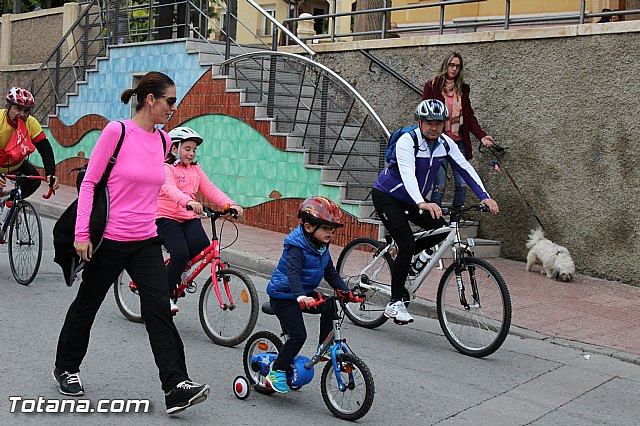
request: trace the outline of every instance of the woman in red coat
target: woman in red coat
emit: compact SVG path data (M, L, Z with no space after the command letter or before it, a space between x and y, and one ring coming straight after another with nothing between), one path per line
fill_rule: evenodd
M445 134L457 143L461 151L469 161L472 157L472 148L470 134L471 132L480 140L483 145L488 147L493 145L493 138L483 131L474 114L469 97L470 89L469 85L464 82L463 73L463 60L460 54L456 52L451 52L443 60L434 79L426 82L423 90L422 99L438 99L446 105L449 112L449 121L445 123ZM445 189L447 168L447 164L445 161L436 178L430 202L441 205ZM462 206L466 197L467 187L461 176L454 171L455 192L452 205L456 207Z

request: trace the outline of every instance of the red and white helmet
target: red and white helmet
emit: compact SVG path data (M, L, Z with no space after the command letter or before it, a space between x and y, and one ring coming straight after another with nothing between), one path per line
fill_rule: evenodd
M330 199L319 196L316 196L305 199L301 204L298 213L298 217L304 221L312 224L313 225L327 225L335 227L341 227L345 225L342 222L342 213L340 207Z
M18 87L12 87L8 92L6 96L6 102L11 105L17 105L31 109L34 105L34 98L32 94L28 90Z

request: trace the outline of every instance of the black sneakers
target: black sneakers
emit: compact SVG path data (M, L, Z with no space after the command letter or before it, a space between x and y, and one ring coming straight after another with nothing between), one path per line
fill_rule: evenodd
M59 386L59 392L62 394L72 396L80 396L84 395L84 389L80 381L79 374L77 373L71 373L62 370L56 367L52 373L54 380L56 380Z
M165 401L168 414L176 414L191 406L204 401L208 396L210 389L208 385L201 385L187 380L180 383L170 390L172 391L165 394Z

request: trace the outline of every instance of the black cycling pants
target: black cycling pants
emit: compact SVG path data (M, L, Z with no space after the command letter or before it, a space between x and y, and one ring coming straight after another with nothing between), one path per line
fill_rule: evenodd
M392 303L407 297L404 293L406 279L408 275L413 255L442 241L446 238L446 234L440 234L420 239L415 242L409 221L426 230L436 229L446 225L446 221L442 219L433 219L429 213L420 214L417 205L408 205L381 191L373 188L372 193L373 204L385 227L398 246L398 252L392 268L391 299Z
M281 299L270 297L270 303L278 318L288 334L288 338L279 352L277 357L273 365L273 370L287 371L292 363L294 358L298 355L306 340L307 336L306 330L303 318L303 313L321 314L320 325L319 344L321 344L331 331L332 327L333 306L331 301L309 309L301 310L298 302L294 299Z

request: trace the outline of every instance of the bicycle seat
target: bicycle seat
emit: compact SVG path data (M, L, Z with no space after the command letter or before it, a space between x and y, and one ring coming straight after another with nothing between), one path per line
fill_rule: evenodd
M275 315L275 311L271 308L270 302L264 302L262 305L262 312L268 315Z

